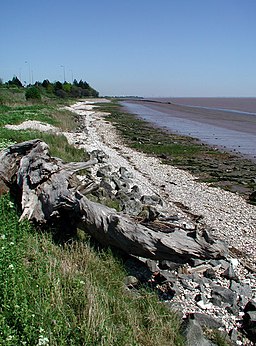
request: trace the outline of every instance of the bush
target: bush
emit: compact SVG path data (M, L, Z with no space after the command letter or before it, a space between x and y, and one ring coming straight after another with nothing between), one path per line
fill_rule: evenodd
M26 100L32 99L37 100L41 100L41 95L39 89L33 86L27 89L25 94Z

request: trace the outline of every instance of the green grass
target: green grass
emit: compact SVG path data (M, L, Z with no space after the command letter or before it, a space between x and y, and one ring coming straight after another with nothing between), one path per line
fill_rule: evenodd
M84 241L74 240L63 246L54 243L50 234L37 232L28 222L19 223L17 213L13 204L7 195L0 198L0 321L0 345L7 345L118 345L183 345L183 341L179 331L179 319L162 305L154 294L146 291L140 291L139 295L128 294L123 285L126 274L119 260L114 258L110 251L97 252Z
M95 250L85 236L77 237L64 244L56 243L56 234L54 230L43 233L36 229L28 222L18 222L19 215L9 196L0 196L0 345L14 346L19 345L51 345L55 346L74 345L116 345L120 346L141 345L171 345L176 346L185 344L180 332L180 319L160 302L155 294L149 291L141 290L136 294L132 294L125 289L124 284L126 273L120 260L109 251ZM50 147L51 154L67 161L80 161L89 159L87 154L68 145L66 137L32 131L16 131L5 129L3 125L9 123L19 123L25 120L39 120L58 126L64 130L74 129L77 123L75 115L60 107L64 106L55 100L44 97L42 102L32 104L25 101L23 93L14 88L0 93L0 150L13 143L38 138L44 140ZM154 137L155 132L148 126L148 132L140 131L141 122L125 117L119 123L119 113L117 113L118 121L113 113L111 121L116 121L120 129L124 128L123 134L134 147L142 145L145 152L154 150L158 155L181 155L180 146L166 142L160 151L159 138ZM105 107L119 110L118 106L113 104ZM184 150L191 150L190 146L182 146Z
M75 114L63 108L63 103L55 99L44 99L44 102L40 102L32 104L23 100L24 99L19 96L22 95L22 90L18 92L15 88L11 89L0 88L0 96L2 96L2 105L0 102L0 150L11 144L38 138L43 140L49 145L51 155L59 157L65 161L86 161L89 157L87 153L83 150L79 150L68 144L66 136L27 130L17 131L4 128L4 125L9 124L19 124L27 120L35 120L47 123L58 127L64 131L73 131L77 126L77 120Z

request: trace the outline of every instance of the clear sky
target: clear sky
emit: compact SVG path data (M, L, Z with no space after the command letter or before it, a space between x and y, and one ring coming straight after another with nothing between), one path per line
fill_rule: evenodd
M63 80L65 70L65 78L69 81L73 78L85 80L102 95L172 96L256 96L256 0L89 0L2 0L0 6L0 77L5 81L16 75L23 81L49 79L50 81Z

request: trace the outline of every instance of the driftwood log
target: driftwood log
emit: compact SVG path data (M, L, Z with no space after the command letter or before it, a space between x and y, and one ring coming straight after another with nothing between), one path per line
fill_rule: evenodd
M226 248L221 242L210 239L208 233L203 231L192 233L182 229L175 230L170 233L152 230L129 216L117 212L116 210L91 201L79 192L72 182L77 171L87 168L96 163L96 159L87 162L73 163L65 163L61 160L50 156L47 144L39 140L34 140L11 146L0 153L0 178L2 190L8 190L15 191L17 202L21 208L22 214L20 220L26 218L35 222L40 225L58 221L61 217L65 217L66 222L74 223L91 235L104 245L118 248L129 254L155 259L172 260L176 257L185 259L194 258L217 258L224 257L226 253Z

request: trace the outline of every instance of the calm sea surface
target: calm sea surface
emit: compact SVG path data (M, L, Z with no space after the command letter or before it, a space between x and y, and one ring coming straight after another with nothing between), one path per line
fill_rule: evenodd
M198 139L213 146L219 147L227 151L231 151L243 154L249 158L256 159L256 98L195 98L176 98L174 99L156 99L137 101L132 100L121 102L128 112L135 114L144 119L158 126L177 133L185 134Z

